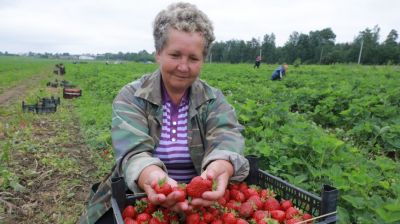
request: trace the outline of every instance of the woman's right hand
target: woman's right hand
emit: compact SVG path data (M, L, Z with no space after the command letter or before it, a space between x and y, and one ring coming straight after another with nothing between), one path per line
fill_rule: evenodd
M166 178L171 187L175 187L179 184L176 181L168 177L168 175L159 167L155 165L151 165L142 170L138 180L138 184L140 188L144 190L148 197L150 202L156 205L160 205L164 207L169 208L176 212L181 212L185 211L189 208L187 199L183 202L178 201L181 196L181 192L172 191L167 197L163 194L157 194L154 189L154 186L159 182L157 181Z

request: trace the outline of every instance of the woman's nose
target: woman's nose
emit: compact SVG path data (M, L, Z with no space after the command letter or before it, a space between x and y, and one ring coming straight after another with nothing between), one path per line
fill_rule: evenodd
M188 60L184 58L183 58L179 61L178 68L179 70L184 72L189 70Z

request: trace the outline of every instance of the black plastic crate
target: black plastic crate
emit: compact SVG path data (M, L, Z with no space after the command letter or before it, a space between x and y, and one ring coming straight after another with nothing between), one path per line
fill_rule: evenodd
M22 100L22 108L23 112L36 112L37 104L25 104L24 100L23 102Z
M56 82L48 82L46 85L46 86L56 88L57 88L59 84L56 80Z
M316 217L322 216L315 221L319 224L334 223L337 221L337 214L336 212L338 196L338 190L330 185L323 185L321 191L321 196L318 196L306 191L287 182L269 173L258 168L258 158L255 156L246 156L250 164L250 172L246 182L249 184L254 184L266 188L272 189L276 194L278 199L290 199L296 207Z
M72 84L68 81L67 80L63 80L60 82L60 86L64 87L65 88L73 88L78 87L76 85Z
M49 98L42 98L39 102L39 104L48 105L60 105L61 102L60 97L54 98L56 97L52 96Z
M337 220L337 215L336 211L338 195L338 189L328 185L323 185L321 192L321 196L317 196L293 185L258 168L257 157L253 156L246 156L250 164L250 171L249 175L245 180L247 184L255 184L264 188L272 189L277 195L276 199L290 199L296 207L308 213L313 215L313 217L321 217L314 221L317 224L322 224L335 223ZM112 196L111 200L115 223L120 224L124 223L121 212L127 205L134 204L135 201L145 196L144 194L134 195L131 193L126 193L126 188L124 180L122 177L112 178Z
M57 106L60 105L60 98L55 98L52 96L49 98L42 98L37 102L39 103L29 105L24 102L23 100L22 105L23 112L34 112L39 114L48 113L53 113L57 111Z

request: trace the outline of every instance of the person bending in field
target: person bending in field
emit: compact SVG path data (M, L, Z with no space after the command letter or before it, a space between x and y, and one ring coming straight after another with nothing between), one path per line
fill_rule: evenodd
M288 69L288 66L285 62L284 64L280 66L272 73L271 80L282 80L283 78L283 76L285 76Z
M207 16L194 5L187 3L176 3L163 10L156 16L153 26L153 33L155 44L155 55L159 68L154 73L145 75L123 87L114 100L112 106L112 141L115 152L117 165L112 175L103 182L90 200L86 211L81 218L80 223L106 223L107 214L112 213L110 207L111 177L120 173L124 178L127 188L136 193L145 192L149 200L154 204L163 206L177 212L185 212L194 207L206 207L223 196L229 181L243 181L249 173L249 162L243 155L244 139L241 133L242 127L238 122L234 109L228 103L222 92L199 79L202 66L214 39L213 26ZM216 191L205 191L200 198L195 198L190 201L186 200L180 202L181 192L172 192L167 196L156 193L152 186L159 180L164 179L173 187L181 183L188 183L194 177L199 175L204 178L213 179L217 182Z

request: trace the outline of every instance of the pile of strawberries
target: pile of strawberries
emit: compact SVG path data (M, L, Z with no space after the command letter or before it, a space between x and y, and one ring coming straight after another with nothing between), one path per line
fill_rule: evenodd
M211 206L205 208L201 207L186 212L186 218L185 222L188 224L242 224L250 223L255 224L293 224L305 221L313 218L310 214L304 213L300 210L294 207L290 200L283 200L279 202L275 197L275 194L270 190L261 188L253 185L249 186L243 182L229 185L225 192L224 196L222 197ZM125 208L122 214L125 224L178 224L182 219L178 214L168 209L150 203L147 197L136 201L135 206L129 205ZM174 191L181 191L184 196L181 200L182 201L200 197L206 191L212 191L215 186L211 180L204 179L199 176L192 179L190 183L185 186L183 185L173 188L164 180L161 180L156 184L152 186L157 193L168 195L170 193ZM312 223L312 221L308 221L304 223Z

